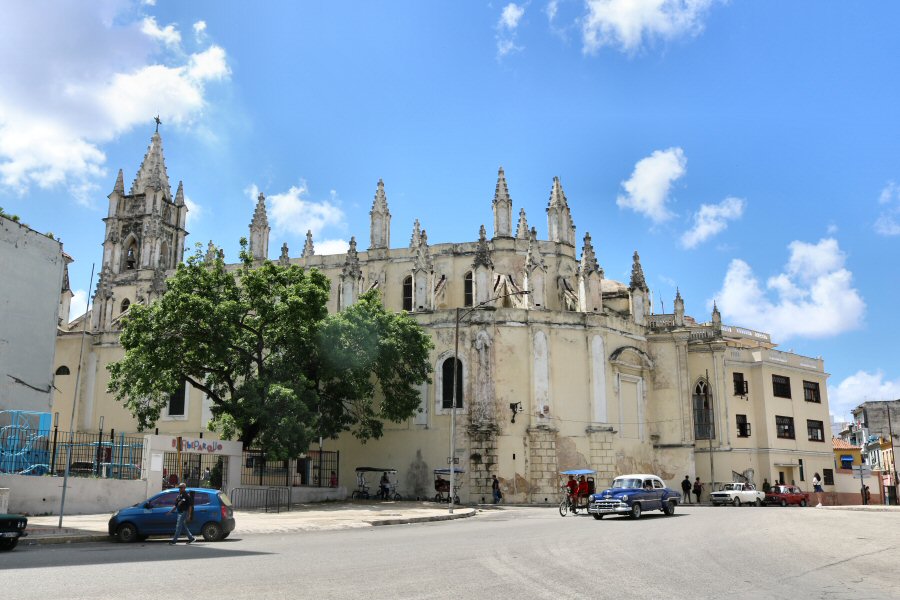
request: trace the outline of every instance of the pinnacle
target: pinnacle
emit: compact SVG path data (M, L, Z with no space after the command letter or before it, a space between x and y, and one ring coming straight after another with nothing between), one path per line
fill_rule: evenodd
M501 166L498 171L498 178L495 190L495 196L493 202L495 205L499 202L506 202L511 204L511 198L510 198L503 168Z

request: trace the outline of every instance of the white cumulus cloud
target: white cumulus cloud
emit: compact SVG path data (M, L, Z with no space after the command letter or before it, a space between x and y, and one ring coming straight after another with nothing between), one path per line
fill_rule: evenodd
M185 195L184 201L188 210L185 227L189 232L192 225L199 221L205 212L202 206Z
M666 206L672 184L686 173L687 158L681 148L674 147L664 150L658 150L637 162L630 178L621 183L626 193L618 196L616 202L619 207L630 209L649 218L656 223L664 222L673 216Z
M828 385L829 406L831 413L835 415L841 420L851 420L851 410L866 401L875 401L900 399L900 379L886 379L884 374L880 369L872 373L860 369L854 374L847 377L835 386Z
M332 239L330 240L324 240L320 242L314 240L314 250L317 255L327 255L346 254L349 247L349 241L341 239Z
M82 289L73 290L73 296L70 303L70 308L68 320L70 322L82 315L86 311L87 305L87 298L88 296L86 291Z
M627 53L634 53L647 42L655 39L670 40L689 35L696 35L703 30L705 16L715 0L586 0L587 12L581 21L584 53L595 54L601 47L613 47Z
M878 203L882 206L880 213L874 225L874 229L878 234L886 236L893 236L900 235L900 186L891 180L886 186L880 194Z
M711 205L705 204L701 205L700 209L694 216L694 223L691 229L682 234L681 243L686 248L693 248L710 238L720 233L726 229L729 221L739 219L743 214L745 203L744 199L730 197L717 204Z
M524 49L516 44L517 29L521 20L525 13L525 7L513 3L509 3L502 9L501 14L496 27L497 58L499 59L515 51L519 51Z
M317 201L310 200L307 182L301 180L300 186L292 186L285 192L266 195L268 217L272 223L274 231L305 237L307 230L311 230L315 236L325 228L331 226L344 226L345 216L342 210L335 202L336 194L332 191L329 195L329 200ZM255 204L257 200L259 187L252 183L245 191ZM318 244L315 251L319 253Z
M866 305L858 290L853 287L852 274L845 266L846 258L835 239L825 238L814 244L797 241L789 243L790 256L783 272L769 278L764 289L748 263L739 259L731 260L722 287L715 297L724 318L732 324L769 332L777 342L794 337L819 338L833 336L859 327L863 321Z
M153 16L142 19L141 32L148 36L159 40L168 46L175 47L179 47L181 40L181 35L172 23L161 29Z
M213 45L193 53L183 51L176 25L159 26L153 18L133 14L133 9L122 3L34 2L12 3L0 21L0 187L24 195L32 185L44 188L65 187L81 204L96 202L97 180L107 175L103 144L141 124L151 132L152 116L159 113L165 124L192 125L202 114L207 102L207 84L227 78L229 70L224 49Z
M193 28L195 39L198 43L202 42L205 38L205 34L207 27L206 21L201 20L193 23Z

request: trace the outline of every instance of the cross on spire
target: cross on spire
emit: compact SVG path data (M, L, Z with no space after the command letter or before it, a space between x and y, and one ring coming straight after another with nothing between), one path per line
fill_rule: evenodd
M161 122L159 115L157 115L154 119L156 124L156 128L155 132L158 133L158 129Z

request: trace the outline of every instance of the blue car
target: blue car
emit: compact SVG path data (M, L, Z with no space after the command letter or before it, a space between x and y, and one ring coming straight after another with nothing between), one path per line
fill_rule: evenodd
M639 519L643 511L654 510L660 510L667 516L673 515L676 507L681 498L680 493L666 486L664 482L657 476L649 474L631 474L616 477L610 488L590 496L589 501L588 512L597 520L601 519L606 515L627 515L634 519Z
M144 541L151 535L167 536L171 537L174 533L178 514L172 511L178 492L177 488L163 491L142 502L130 507L121 509L112 516L108 525L108 534L122 542ZM187 523L192 535L202 535L206 541L218 541L226 538L235 527L232 503L226 494L220 490L201 488L186 488L194 499L193 518Z

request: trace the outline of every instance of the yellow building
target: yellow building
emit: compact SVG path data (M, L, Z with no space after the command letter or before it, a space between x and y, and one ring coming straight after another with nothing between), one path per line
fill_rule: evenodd
M279 261L322 270L332 282L329 310L340 311L369 289L378 289L388 309L408 311L433 336L433 382L421 388L421 412L401 425L387 424L384 437L361 445L350 436L325 441L325 449L341 451L341 484L354 487L353 469L358 466L386 466L401 471L400 490L406 496L433 496L431 470L447 466L452 451L464 473L459 494L465 503L490 497L491 474L497 474L508 501L551 502L558 497L558 471L570 468L596 469L598 485L623 472L654 472L676 487L685 475L707 483L747 479L760 486L762 479L792 481L809 490L813 472L822 474L827 490L833 483L834 460L825 432L829 417L823 360L778 351L768 334L724 325L715 306L709 321L700 323L686 314L684 300L677 292L672 314L654 314L639 255L634 251L630 282L606 280L587 232L579 241L560 179L553 179L547 210L547 237L541 240L522 209L514 222L510 194L501 168L491 205L492 235L476 220L471 224L474 241L432 244L418 221L412 224L409 244L391 246L391 216L384 184L378 181L372 206L368 248L361 251L353 238L345 255L316 255L311 233L299 257L283 245ZM102 271L90 316L76 409L78 429L95 432L102 415L109 430L134 432L134 419L105 392L109 363L122 357L118 320L132 302L151 302L163 292L163 282L183 254L185 209L181 185L173 199L168 184L160 135L155 134L130 192L125 194L121 171L110 198ZM197 434L205 430L210 408L202 392L188 388L176 394L158 425L161 434ZM75 321L60 332L56 360L74 373L81 341L81 322ZM261 194L250 227L250 253L259 260L269 256L265 199ZM456 311L460 308L456 440L450 440ZM72 382L57 379L57 410L71 410Z

